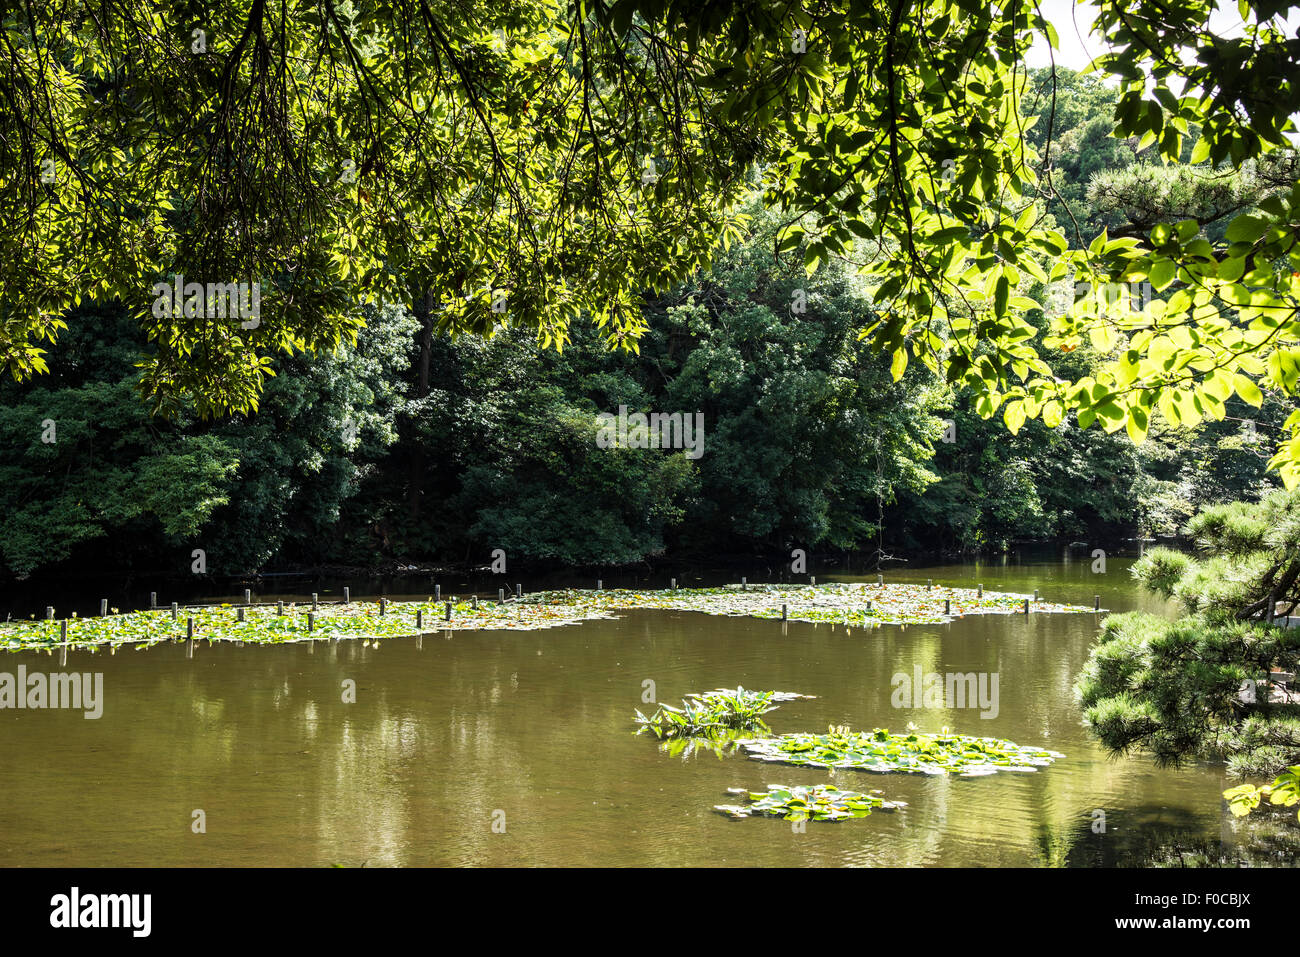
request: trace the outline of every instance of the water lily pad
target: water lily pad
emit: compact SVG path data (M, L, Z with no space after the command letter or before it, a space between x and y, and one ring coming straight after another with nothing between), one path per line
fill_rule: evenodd
M893 735L886 729L856 732L844 727L833 727L823 734L794 733L773 737L744 740L738 743L750 757L767 762L826 769L839 768L885 773L957 774L963 776L980 776L1002 771L1032 772L1065 756L1061 753L1031 746L1021 746L1005 740L952 734L946 728L934 735L914 732Z
M768 785L765 792L749 792L744 789L730 788L727 793L735 795L747 795L751 803L744 805L717 805L714 809L737 820L753 816L770 816L792 821L836 821L865 817L877 810L893 810L907 806L904 802L891 802L879 797L880 791L865 793L839 789L832 785L817 785L805 787L793 787L782 785Z

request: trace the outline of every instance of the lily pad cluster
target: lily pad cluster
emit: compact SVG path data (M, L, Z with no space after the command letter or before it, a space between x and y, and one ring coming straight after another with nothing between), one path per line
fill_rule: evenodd
M883 773L957 774L963 776L981 776L1003 771L1032 772L1065 756L1057 752L994 738L957 735L944 728L939 734L926 734L913 731L897 734L881 729L855 732L846 727L833 727L823 734L797 733L738 742L750 757L764 761L802 767L851 769Z
M813 697L791 692L760 692L738 688L686 695L681 708L663 705L649 718L636 711L637 734L651 733L661 740L661 747L676 755L706 748L720 756L739 747L754 759L800 767L941 775L981 776L1003 771L1031 772L1065 756L1061 753L995 738L959 735L944 726L938 734L925 734L909 724L904 733L891 733L887 728L856 732L845 726L831 726L825 734L797 733L773 736L761 716L777 708L776 701ZM716 805L715 810L738 819L762 814L792 820L838 820L867 816L873 810L906 807L904 802L886 802L877 790L866 793L842 790L830 785L793 788L770 784L767 791L754 792L741 788L727 789L730 794L749 795L749 805ZM743 737L747 729L756 730L765 737Z
M709 692L687 694L679 708L663 704L648 718L640 710L636 711L637 734L650 733L661 739L687 737L735 737L729 733L737 730L750 731L769 731L760 716L778 708L777 702L812 697L791 692L759 692L739 687L735 689L719 689Z
M789 621L841 624L851 627L876 627L883 624L940 624L971 615L1021 613L1027 598L1033 614L1092 612L1093 608L1036 600L1027 594L984 592L975 588L928 587L922 584L826 583L815 585L731 585L719 588L673 589L654 591L552 591L529 596L532 601L621 611L643 608L698 612L721 616L781 619L783 612Z
M534 630L610 618L629 610L656 609L697 612L711 615L779 619L784 611L789 620L874 627L884 624L941 623L972 614L1009 614L1021 610L1024 595L980 593L976 590L901 584L829 584L813 586L767 585L649 591L619 590L572 590L532 593L520 600L482 601L464 598L451 601L450 617L443 601L387 601L382 614L379 601L336 602L317 606L309 624L310 604L244 606L245 621L238 621L239 606L227 604L184 608L174 620L169 609L146 610L83 619L69 618L67 644L73 647L135 643L145 646L187 637L187 617L193 617L196 639L272 644L305 640L405 638L421 632L497 629ZM52 648L62 643L59 620L32 620L0 623L0 647L11 651ZM1093 611L1086 607L1033 602L1030 609L1037 613Z
M546 604L486 601L474 602L468 599L451 601L451 616L447 617L446 602L425 601L387 602L381 614L378 601L320 604L313 613L311 603L286 603L282 611L277 605L223 605L182 607L174 619L170 609L146 610L88 618L68 618L67 645L73 648L135 644L138 649L169 641L184 640L189 632L187 618L193 618L195 639L273 645L300 641L397 638L438 631L503 629L532 630L569 625L588 620L613 617L613 613L597 609L578 610ZM39 620L0 622L0 649L15 651L48 649L62 645L61 620ZM246 620L238 620L241 608Z
M757 815L777 817L790 821L834 821L865 817L875 810L891 811L906 806L905 802L891 802L879 797L880 791L864 793L840 789L832 785L817 785L805 787L791 787L783 785L767 785L768 791L752 792L739 788L728 788L728 794L747 795L751 803L744 805L717 805L714 809L734 819L741 819Z

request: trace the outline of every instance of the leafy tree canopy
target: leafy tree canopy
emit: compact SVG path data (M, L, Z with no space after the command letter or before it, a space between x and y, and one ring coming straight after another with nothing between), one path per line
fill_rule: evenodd
M617 342L629 344L642 329L635 297L680 279L702 263L756 153L751 136L709 111L682 45L641 30L616 33L606 18L558 7L552 0L341 2L334 0L239 0L218 4L43 1L13 4L0 20L0 197L0 354L16 377L46 370L40 343L59 335L65 310L85 298L119 300L136 311L153 344L143 361L143 389L160 409L189 400L205 415L255 408L275 353L336 346L361 326L357 299L421 302L444 330L486 333L505 321L537 329L544 344L562 344L569 319L587 314ZM178 301L159 308L154 284L178 282L256 284L261 294L259 322L202 301L197 315Z
M892 357L896 377L914 359L973 392L980 415L1000 415L1013 432L1033 417L1055 427L1067 413L1142 441L1156 408L1175 426L1222 418L1229 396L1259 406L1266 390L1295 395L1300 377L1300 322L1296 316L1300 186L1291 174L1215 237L1196 203L1187 219L1156 223L1143 235L1090 235L1046 212L1056 190L1051 163L1056 79L1027 69L1024 56L1036 36L1055 42L1054 29L1033 2L970 0L712 0L515 0L508 2L237 0L219 6L26 1L0 21L8 63L0 89L2 350L16 375L42 369L40 342L58 334L63 309L81 296L116 297L137 307L154 346L143 362L143 387L160 407L188 397L205 414L253 406L275 351L328 346L356 332L358 295L422 303L447 331L488 332L504 321L537 329L542 343L562 345L571 319L587 315L627 346L643 331L637 296L671 284L708 260L714 239L739 229L728 213L751 169L762 176L768 204L788 215L774 249L801 255L808 270L841 256L860 266L878 306L864 332ZM1191 163L1237 170L1289 145L1299 55L1277 20L1291 4L1241 1L1245 29L1225 37L1211 28L1211 0L1098 0L1095 30L1111 48L1095 65L1122 85L1110 130L1158 163L1180 159L1192 137ZM209 317L152 315L151 285L179 274L197 282L261 282L267 318L255 327ZM1040 330L1030 283L1064 283L1089 291ZM1300 480L1300 413L1293 414L1273 464L1289 486ZM1087 342L1108 360L1084 376L1061 376L1056 359ZM1099 292L1136 283L1153 287L1151 301ZM1049 106L1045 131L1031 132L1043 101Z

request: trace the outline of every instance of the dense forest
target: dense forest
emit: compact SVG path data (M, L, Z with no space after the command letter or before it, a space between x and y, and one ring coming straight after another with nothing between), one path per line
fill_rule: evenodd
M138 399L139 357L150 345L124 309L82 304L48 355L49 375L0 385L0 546L6 578L112 570L187 574L192 548L204 548L209 575L244 576L267 570L352 566L380 570L415 564L484 564L498 547L516 560L556 566L618 565L664 558L700 561L785 554L797 547L822 556L850 552L869 565L893 557L997 552L1015 543L1080 541L1108 545L1175 532L1201 506L1262 495L1280 482L1266 467L1295 401L1278 391L1262 393L1258 409L1230 396L1223 420L1175 428L1154 411L1145 442L1080 426L1072 411L1054 428L1032 419L1015 433L976 413L969 390L914 363L895 381L890 357L859 336L877 307L847 257L832 257L811 276L800 253L776 252L779 215L763 206L755 183L738 234L707 269L646 304L638 350L611 350L601 330L575 327L564 350L540 348L536 332L502 323L490 338L448 335L417 309L366 305L364 329L329 355L278 357L257 410L204 421L185 411L158 418ZM1287 182L1294 156L1279 153L1235 171L1204 162L1158 165L1136 139L1109 135L1119 91L1098 78L1057 70L1055 95L1033 99L1040 114L1028 137L1054 171L1058 188L1045 217L1122 237L1164 220L1196 218L1210 234ZM658 448L598 447L599 416L621 409L703 415L703 454ZM1090 291L1061 282L1030 282L1022 291L1039 305L1027 317L1039 326ZM1075 379L1091 373L1104 353L1086 342L1058 360ZM1149 283L1122 293L1151 300Z

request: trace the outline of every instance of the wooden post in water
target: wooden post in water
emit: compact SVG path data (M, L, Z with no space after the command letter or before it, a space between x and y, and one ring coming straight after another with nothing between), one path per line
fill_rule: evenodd
M747 581L746 577L741 577L741 585L742 591L747 591Z
M475 593L471 598L471 608L476 611L478 608L477 596Z
M872 607L872 603L871 601L867 601L866 606L866 611L870 612Z
M446 602L445 605L445 620L450 623L452 616L452 606L450 602Z
M782 621L786 621L788 618L788 607L786 604L782 604Z
M814 587L815 587L816 583L816 581L815 576L810 576L810 585Z
M312 610L314 611L318 610L318 593L312 593Z
M1033 599L1035 602L1039 601L1039 589L1034 589Z
M676 591L677 587L677 579L672 577L671 582L671 589Z
M498 601L503 604L505 600L505 592L504 588L498 588Z
M244 589L244 601L246 605L251 605L252 601L251 596L251 589Z
M945 609L944 614L948 616L951 612L950 605L950 599L945 599Z
M977 597L982 598L984 589L983 588L983 583L979 583L977 590Z
M416 628L422 630L423 626L423 609L417 610L416 621Z
M344 585L343 592L344 604L350 604L350 587Z
M517 582L516 587L516 598L517 600L522 598L522 584Z
M178 620L178 602L171 602L171 608L172 620L174 621Z
M603 591L603 580L598 579L597 584L597 591Z
M1028 616L1030 612L1030 599L1025 598L1023 604L1023 613Z
M151 609L156 609L157 605L157 592L155 591L150 593L150 605Z
M933 581L932 579L927 579L927 590L931 590L932 589Z
M242 607L237 610L237 617L238 621L242 623L246 621L246 609Z
M61 632L60 667L66 666L67 662L67 653L68 647L67 643L68 637L68 624L66 619L61 622L60 634ZM25 694L25 690L19 692Z
M441 601L441 588L440 584L435 584L435 601Z
M877 579L877 587L883 586L883 574L878 574Z
M277 601L277 615L281 617L284 615L284 604L283 600Z
M309 633L314 631L315 616L314 612L309 612L307 616L308 624L308 629Z
M194 620L192 616L187 616L187 639L192 640L194 636Z
M102 617L107 616L108 610L108 603L107 599L101 599L100 604L100 616Z
M1100 596L1095 594L1094 599L1094 611L1100 611Z
M46 616L47 620L53 620L54 616L54 606L47 606L46 612Z
M379 612L380 616L384 616L386 613L386 597L381 597L379 604Z

